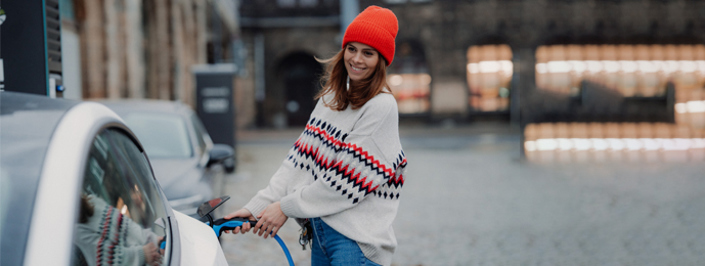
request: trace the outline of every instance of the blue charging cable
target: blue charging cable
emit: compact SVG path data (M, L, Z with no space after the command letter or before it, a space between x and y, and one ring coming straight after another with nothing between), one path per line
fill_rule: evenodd
M215 220L212 227L215 232L216 236L219 238L222 232L226 230L232 230L243 225L244 223L248 223L251 221L241 218L224 219L220 218L222 219ZM273 237L279 244L284 252L288 262L290 266L294 266L293 259L285 243L281 239L278 235L274 235ZM206 222L207 225L210 225L210 222Z

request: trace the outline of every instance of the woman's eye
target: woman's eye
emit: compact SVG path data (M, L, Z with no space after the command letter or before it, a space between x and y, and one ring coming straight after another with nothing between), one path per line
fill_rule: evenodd
M348 47L348 49L350 52L354 52L355 50L355 48L353 47Z
M374 55L372 54L374 53L367 51L369 52L365 52L365 55L370 56Z

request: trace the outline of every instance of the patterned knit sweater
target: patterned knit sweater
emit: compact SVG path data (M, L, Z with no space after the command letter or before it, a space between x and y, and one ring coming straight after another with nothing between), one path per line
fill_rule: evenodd
M404 182L404 172L407 162L399 140L398 129L398 111L396 101L391 94L383 93L376 96L356 111L349 107L342 111L335 111L323 105L323 101L319 100L303 132L290 150L286 158L265 189L261 190L245 207L255 216L273 202L280 201L282 210L289 218L320 218L337 231L349 238L356 241L367 258L382 265L389 265L397 244L392 225L398 209L400 193ZM331 96L327 95L322 99L327 102Z
M78 246L84 256L88 265L145 265L145 259L143 247L147 242L156 240L158 236L148 229L143 228L129 218L125 216L117 209L109 205L99 197L94 195L89 195L88 199L94 210L94 214L89 218L87 223L81 223L77 225L77 235L74 243Z

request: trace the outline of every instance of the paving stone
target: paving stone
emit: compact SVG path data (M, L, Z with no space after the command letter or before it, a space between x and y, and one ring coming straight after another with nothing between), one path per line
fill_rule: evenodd
M409 164L398 216L394 224L395 232L399 244L392 263L397 266L438 265L705 265L705 163L666 163L660 162L536 164L519 161L518 138L500 137L480 142L476 136L452 136L452 143L430 131L426 135L416 132L413 139L402 139ZM238 146L238 171L227 179L226 191L234 198L225 206L233 211L245 204L258 190L265 187L271 175L275 172L294 140L294 135L290 141L255 141ZM286 261L276 242L249 235L223 236L223 248L231 265L284 265ZM298 265L310 265L310 250L302 251L298 243L298 225L290 220L280 231Z

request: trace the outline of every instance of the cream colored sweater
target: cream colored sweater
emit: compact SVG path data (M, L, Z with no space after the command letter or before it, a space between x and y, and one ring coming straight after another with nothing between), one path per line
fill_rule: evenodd
M405 179L404 172L407 162L399 140L398 127L398 111L396 101L391 94L383 93L376 96L356 111L349 107L343 111L334 111L327 107L319 100L304 131L292 147L279 169L272 177L268 186L262 190L244 207L256 216L273 202L280 201L282 210L289 218L312 218L319 217L327 224L345 236L356 241L367 258L379 264L389 265L397 244L392 225L398 209L400 193ZM329 101L330 94L322 100Z

